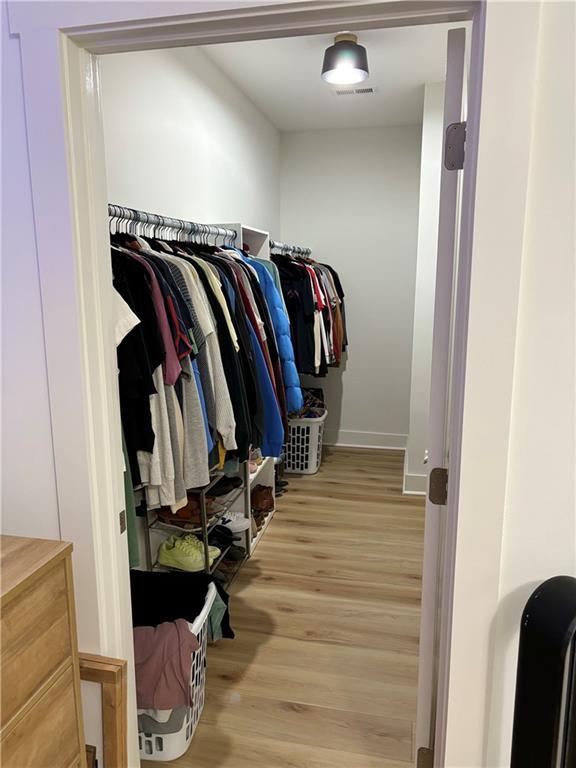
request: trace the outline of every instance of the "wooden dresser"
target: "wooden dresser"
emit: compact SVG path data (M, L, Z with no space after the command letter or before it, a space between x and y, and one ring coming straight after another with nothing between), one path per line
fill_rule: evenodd
M71 562L72 545L65 542L7 536L0 536L0 630L1 634L0 677L2 683L0 721L0 762L3 768L85 768L85 756Z

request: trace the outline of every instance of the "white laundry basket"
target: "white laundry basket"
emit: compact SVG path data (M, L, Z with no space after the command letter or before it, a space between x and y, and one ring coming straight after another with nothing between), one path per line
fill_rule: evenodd
M322 446L324 425L327 415L326 409L321 417L313 418L292 418L288 419L289 429L289 440L284 447L285 455L285 463L284 468L287 473L314 474L319 470L322 456Z
M157 761L168 761L175 760L186 752L189 747L204 707L205 693L205 677L208 619L216 594L215 584L209 583L204 606L201 612L194 622L189 625L191 631L197 636L200 648L192 654L192 661L190 685L192 706L188 708L181 731L170 734L159 734L139 732L139 740L140 756L142 760Z

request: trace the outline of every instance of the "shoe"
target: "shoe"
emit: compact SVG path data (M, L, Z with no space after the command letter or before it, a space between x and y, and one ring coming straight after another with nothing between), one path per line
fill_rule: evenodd
M226 527L222 526L222 529L227 532L227 536L224 534L219 532L211 531L209 537L209 544L218 547L222 551L229 547L233 545L234 539L234 534Z
M278 498L283 496L285 492L284 489L280 488L281 489L276 489L274 495L277 499Z
M276 488L285 488L289 485L289 481L281 479L277 479L275 482Z
M234 562L238 562L244 560L246 556L246 552L244 548L236 546L232 546L228 551L226 555L225 560L229 560Z
M175 536L171 536L161 544L158 553L158 563L167 567L190 572L196 572L204 570L205 566L204 558L203 554L198 547L180 537Z
M229 528L224 525L218 524L211 531L209 535L210 539L214 538L218 547L222 544L226 546L232 545L237 540L233 532Z
M201 524L201 507L199 495L188 492L187 497L187 504L176 511L172 512L171 508L166 506L161 507L157 513L159 519L163 522L171 524L182 525L187 523L197 525ZM217 514L218 510L215 506L215 499L212 497L206 497L206 512L208 520Z
M223 476L210 490L211 496L217 497L227 495L233 490L240 487L242 484L242 479L239 477L233 477Z
M265 520L267 516L264 512L254 511L252 512L253 520L255 521L258 531L263 527Z
M251 490L251 506L253 510L257 510L265 512L271 511L274 507L273 491L271 487L258 484Z
M238 562L234 562L230 560L224 560L219 564L218 569L223 574L229 577L235 574L238 568Z
M201 526L202 520L200 512L192 512L188 513L185 508L174 513L163 507L157 510L158 519L164 523L190 529ZM210 521L214 516L218 514L218 508L207 509L207 521Z
M198 537L193 534L187 534L181 538L192 545L196 547L200 550L203 555L204 552L204 545L202 541ZM221 550L218 547L209 545L208 549L209 553L209 557L211 561L215 560L221 554Z
M243 512L239 511L229 511L222 522L228 528L234 533L246 530L250 527L250 521L245 517Z
M249 458L251 462L255 462L258 466L262 464L264 460L260 449L255 449L251 451L250 450L250 454Z
M170 513L164 513L160 508L157 513L159 522L182 529L182 531L189 531L194 530L200 526L200 520L197 524L194 520L184 520L180 519L176 516L174 516Z

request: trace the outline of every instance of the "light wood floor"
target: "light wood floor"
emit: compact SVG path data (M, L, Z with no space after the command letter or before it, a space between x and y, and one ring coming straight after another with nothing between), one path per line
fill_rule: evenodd
M209 650L206 708L188 754L171 764L183 768L408 768L413 762L413 734L416 706L419 612L423 542L423 501L418 497L402 496L402 452L394 451L328 449L320 472L314 476L289 476L290 490L279 500L278 511L252 560L245 566L233 587L232 617L236 640L224 640Z

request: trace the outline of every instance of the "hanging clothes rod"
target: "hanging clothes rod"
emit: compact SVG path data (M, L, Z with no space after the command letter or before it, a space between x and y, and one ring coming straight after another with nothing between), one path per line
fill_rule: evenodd
M270 240L270 249L279 251L284 254L291 254L303 256L308 257L311 255L311 249L298 246L281 243L276 241Z
M160 215L113 204L108 204L108 212L111 224L116 224L120 221L130 221L151 227L154 234L160 229L175 230L176 239L184 239L188 236L209 236L222 237L225 243L229 242L233 244L237 236L236 231L212 225L198 223Z

